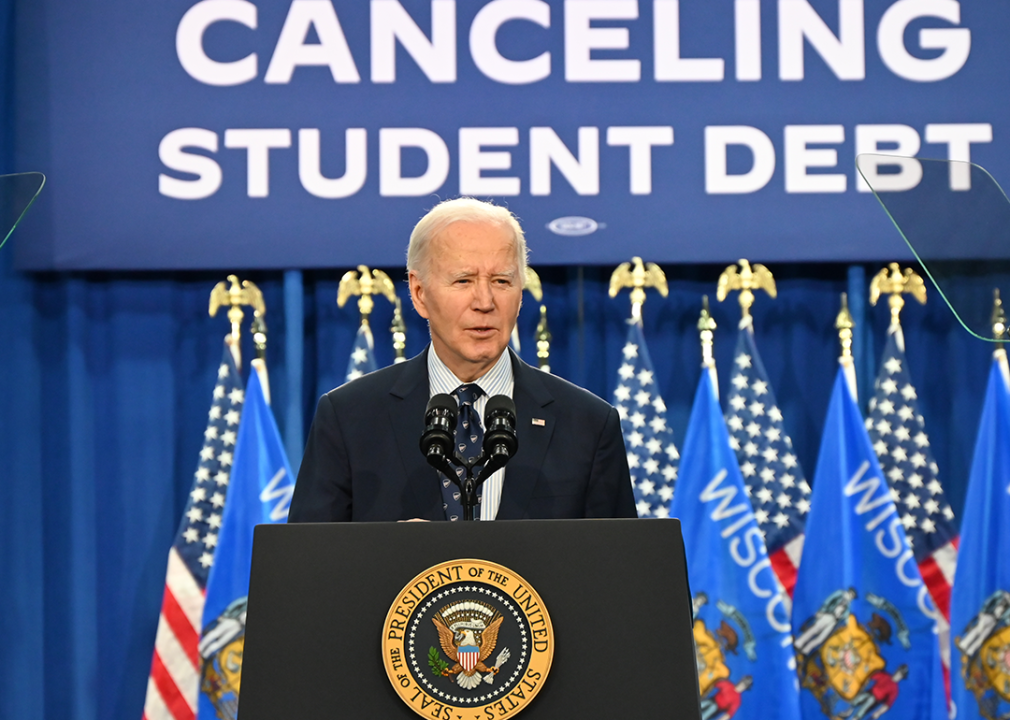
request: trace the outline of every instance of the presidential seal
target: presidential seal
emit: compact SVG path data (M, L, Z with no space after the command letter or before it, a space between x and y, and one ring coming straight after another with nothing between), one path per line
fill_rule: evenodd
M514 716L538 694L550 670L554 647L553 630L548 612L537 592L521 577L506 567L484 560L462 559L437 564L416 576L400 592L389 611L383 627L382 654L387 675L399 697L418 714L438 720L493 720Z

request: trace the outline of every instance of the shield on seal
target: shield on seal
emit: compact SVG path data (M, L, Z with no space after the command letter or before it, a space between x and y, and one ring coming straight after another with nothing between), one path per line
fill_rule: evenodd
M480 652L478 647L474 646L460 646L458 649L458 659L460 664L468 675L473 671L479 659Z
M981 649L981 663L985 676L993 690L1005 701L1010 701L1010 626L1006 626L986 640Z

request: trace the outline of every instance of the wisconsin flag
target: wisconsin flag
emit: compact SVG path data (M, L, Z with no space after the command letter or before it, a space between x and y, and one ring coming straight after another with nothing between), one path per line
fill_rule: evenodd
M952 657L952 698L957 710L957 718L996 720L1010 715L1010 538L1010 395L1006 353L1002 349L997 351L991 368L963 513L960 551L951 600L951 629L954 639Z
M815 474L803 555L793 596L793 630L801 691L801 707L804 720L838 719L857 720L939 720L947 715L936 628L937 614L924 585L897 510L845 378L844 369L840 368L834 385Z
M754 512L749 501L709 372L703 372L695 397L680 466L680 478L669 510L682 524L694 610L694 632L703 720L756 719L799 720L799 709L787 601L775 577Z
M201 664L200 693L198 714L199 720L234 720L237 714L253 536L255 524L282 522L286 520L294 482L273 415L266 401L259 373L252 372L247 386L227 498L224 507L217 548L207 585L199 650Z

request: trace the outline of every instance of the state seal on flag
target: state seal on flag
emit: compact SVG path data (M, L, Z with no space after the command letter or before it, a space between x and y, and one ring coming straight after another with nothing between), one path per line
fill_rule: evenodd
M961 635L955 638L955 645L961 654L961 674L965 687L975 696L981 716L987 720L999 720L1006 717L1010 708L1010 592L998 590L988 597Z
M480 720L487 717L485 711L495 718L514 715L527 706L541 689L550 670L554 649L554 636L551 621L542 599L526 580L508 568L488 561L475 559L460 559L437 564L414 577L397 596L384 621L382 641L383 663L389 679L399 697L418 714L441 720Z
M906 652L912 647L910 632L898 608L885 598L871 593L866 593L866 602L874 609L869 620L862 621L853 610L853 601L858 598L858 592L852 587L838 590L825 599L817 613L803 622L794 641L801 687L811 692L819 702L823 713L833 720L844 718L848 720L877 720L891 709L900 697L899 684L908 677L909 667L904 662L892 671L888 669L888 654L898 654L897 650L885 652L884 648L892 644L893 637Z

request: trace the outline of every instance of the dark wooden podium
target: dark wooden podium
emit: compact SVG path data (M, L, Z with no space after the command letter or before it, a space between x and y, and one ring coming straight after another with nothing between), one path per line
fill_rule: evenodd
M650 718L700 718L690 599L680 527L678 520L561 520L457 523L400 523L263 525L256 527L240 696L241 720L416 719L416 713L397 695L384 669L381 646L387 612L410 580L434 564L461 558L480 559L507 566L536 589L548 610L554 628L554 662L539 694L521 712L523 720ZM488 711L487 720L509 715Z

